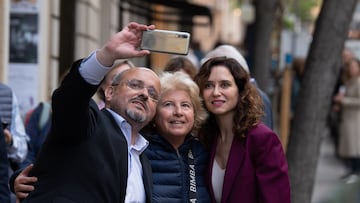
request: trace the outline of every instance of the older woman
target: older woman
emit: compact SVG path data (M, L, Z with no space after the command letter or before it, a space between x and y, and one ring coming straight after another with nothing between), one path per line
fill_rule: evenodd
M208 154L198 140L192 133L198 129L207 116L205 109L202 106L198 87L192 79L184 73L179 72L173 73L165 73L160 77L161 85L161 98L158 102L157 107L157 111L151 127L148 131L146 137L150 143L145 152L151 164L153 172L153 202L206 202L210 202L208 191L204 182L204 174L207 164Z

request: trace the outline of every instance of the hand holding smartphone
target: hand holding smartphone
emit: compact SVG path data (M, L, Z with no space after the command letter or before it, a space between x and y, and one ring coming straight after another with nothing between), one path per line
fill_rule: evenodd
M188 54L190 42L190 37L191 37L190 33L184 32L166 30L162 30L156 29L155 30L151 30L145 31L142 33L142 38L140 47L141 49L164 53L175 54L185 55Z

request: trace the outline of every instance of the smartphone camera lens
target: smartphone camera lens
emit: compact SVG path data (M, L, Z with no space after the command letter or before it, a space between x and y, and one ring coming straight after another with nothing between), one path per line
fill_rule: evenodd
M182 34L178 34L177 37L180 38L185 38L186 40L187 36L188 35Z

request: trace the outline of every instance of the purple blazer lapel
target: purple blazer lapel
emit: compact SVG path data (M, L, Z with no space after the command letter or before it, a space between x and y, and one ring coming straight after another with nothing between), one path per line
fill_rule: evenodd
M242 141L238 140L239 139L234 139L234 140L231 147L226 168L223 187L222 195L222 199L221 202L226 203L232 189L233 183L237 180L236 176L242 164L242 162L245 156L245 150Z

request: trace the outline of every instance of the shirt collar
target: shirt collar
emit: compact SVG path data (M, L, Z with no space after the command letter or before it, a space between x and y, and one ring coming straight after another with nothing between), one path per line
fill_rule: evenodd
M112 115L125 136L128 146L128 148L129 152L132 148L133 149L139 153L141 153L146 149L149 144L149 143L139 132L138 135L136 141L135 139L135 144L133 145L130 144L131 136L131 125L121 116L119 114L108 108L106 108Z

